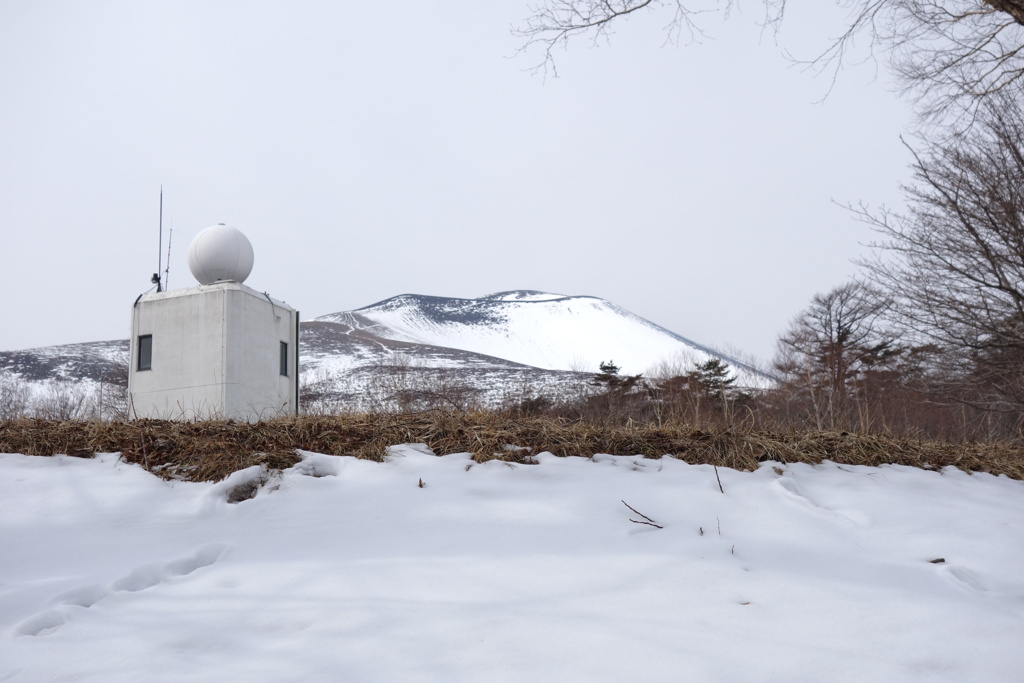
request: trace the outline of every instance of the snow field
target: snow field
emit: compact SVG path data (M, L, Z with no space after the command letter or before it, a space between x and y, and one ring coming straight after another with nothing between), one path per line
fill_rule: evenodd
M563 459L542 453L538 465L476 464L465 454L435 457L416 445L395 446L384 464L316 454L276 477L252 467L216 484L165 482L108 454L89 460L0 454L0 681L682 681L1018 681L1024 666L1024 483L990 475L889 466L879 468L766 464L755 473L719 469L724 495L711 467L626 456ZM232 492L263 481L254 498L229 504ZM664 528L650 526L622 500Z

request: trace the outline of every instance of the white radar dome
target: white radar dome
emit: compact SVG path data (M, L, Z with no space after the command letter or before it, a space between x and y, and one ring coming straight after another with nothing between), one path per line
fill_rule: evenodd
M251 272L254 261L254 253L250 242L242 232L233 227L222 224L218 224L204 229L191 241L188 258L189 267L193 275L201 284L206 285L221 281L244 282Z

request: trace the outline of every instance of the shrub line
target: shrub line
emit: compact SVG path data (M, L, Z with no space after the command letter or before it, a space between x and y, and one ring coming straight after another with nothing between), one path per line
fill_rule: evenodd
M128 462L137 463L162 477L214 482L245 466L264 465L270 469L286 469L300 460L297 450L382 461L389 446L405 443L424 443L438 455L469 452L477 463L495 459L522 464L534 463L536 455L545 451L560 457L575 456L589 457L599 453L660 457L667 454L689 463L751 471L765 461L818 464L824 460L850 465L898 464L930 469L953 466L966 471L987 472L1024 480L1024 448L1017 442L952 443L878 434L808 430L776 431L761 428L701 427L685 424L601 424L543 416L525 417L493 412L432 411L408 414L356 414L288 417L252 423L223 421L189 422L142 419L134 421L55 421L29 418L0 422L0 452L42 456L92 457L95 453L118 452Z

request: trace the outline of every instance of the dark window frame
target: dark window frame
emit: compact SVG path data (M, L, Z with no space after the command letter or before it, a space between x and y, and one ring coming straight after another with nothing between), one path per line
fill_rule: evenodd
M288 371L289 369L288 342L280 341L280 375L286 377L290 376Z
M138 335L137 362L137 371L152 371L152 334Z

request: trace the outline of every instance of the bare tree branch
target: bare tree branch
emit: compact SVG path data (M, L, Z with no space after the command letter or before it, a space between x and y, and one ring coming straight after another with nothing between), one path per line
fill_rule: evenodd
M850 13L845 26L821 54L802 62L817 72L831 73L833 82L859 39L866 38L870 52L884 51L905 93L918 101L923 122L933 123L951 119L961 129L969 127L979 104L995 94L1012 90L1018 94L1024 91L1024 0L833 0ZM520 53L539 46L542 57L534 69L556 73L554 49L566 47L573 36L589 35L594 42L608 37L612 27L635 13L666 15L665 34L673 42L684 30L692 37L703 35L696 21L698 15L712 13L727 15L735 0L543 0L513 33L525 40ZM779 27L785 15L787 0L763 0L765 11L764 26Z
M692 9L682 0L545 0L542 4L530 7L531 14L520 26L512 28L512 33L525 40L518 52L526 52L536 47L541 49L542 60L531 69L557 75L557 67L554 57L554 50L560 47L565 48L572 37L589 35L594 43L608 37L612 27L632 14L644 10L654 10L668 6L672 13L664 27L667 41L674 43L685 30L691 40L702 33L694 22L694 16L715 11L718 4L715 0L700 0L710 7ZM726 0L726 8L732 4L732 0Z
M623 500L620 501L633 512L641 517L646 521L630 519L631 522L639 524L643 524L655 527L655 528L662 529L663 527L659 525L652 519L641 513L627 503Z
M1002 93L981 104L975 126L967 136L927 143L922 151L914 150L914 182L904 187L910 205L906 215L857 207L853 210L883 238L871 245L877 253L862 263L873 281L897 297L899 321L911 330L949 350L952 373L962 381L969 381L978 391L974 404L987 402L994 408L1018 409L1024 406L1024 267L1024 118L1017 100Z

